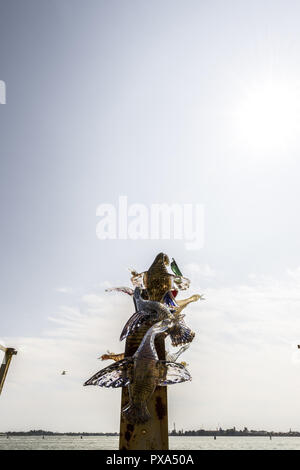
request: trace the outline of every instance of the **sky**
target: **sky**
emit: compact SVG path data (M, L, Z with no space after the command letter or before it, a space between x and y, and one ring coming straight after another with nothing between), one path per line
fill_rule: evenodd
M81 386L83 382L104 365L96 358L108 349L120 353L124 346L117 338L133 307L131 299L121 294L105 294L106 286L130 285L129 266L144 272L161 250L176 259L183 273L192 280L188 294L201 293L206 299L186 308L186 321L196 332L195 340L183 357L194 380L169 387L169 423L180 429L243 427L276 430L300 429L297 394L300 384L300 324L298 317L300 294L300 184L300 61L299 2L289 0L261 1L97 0L0 0L0 80L6 84L6 104L0 104L0 161L1 249L0 343L17 348L0 401L0 432L42 428L54 431L119 431L120 391ZM149 208L154 204L200 204L204 209L204 242L200 249L188 250L183 239L124 239L100 240L96 234L98 206L111 203L118 210L119 196L126 196L129 203ZM62 369L69 371L66 376L59 375Z

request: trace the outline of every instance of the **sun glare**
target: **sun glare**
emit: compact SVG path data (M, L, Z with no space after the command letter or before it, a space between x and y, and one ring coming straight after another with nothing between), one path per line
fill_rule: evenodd
M258 149L266 149L270 150L279 149L285 149L299 139L300 144L299 128L300 118L300 99L299 91L288 84L276 84L272 82L249 89L242 99L237 111L237 139L242 143Z

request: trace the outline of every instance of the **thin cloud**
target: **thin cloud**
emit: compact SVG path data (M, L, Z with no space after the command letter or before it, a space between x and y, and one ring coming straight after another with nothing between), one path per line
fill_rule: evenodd
M72 294L74 293L74 289L70 287L58 287L60 288L56 288L55 290L60 293L67 294Z

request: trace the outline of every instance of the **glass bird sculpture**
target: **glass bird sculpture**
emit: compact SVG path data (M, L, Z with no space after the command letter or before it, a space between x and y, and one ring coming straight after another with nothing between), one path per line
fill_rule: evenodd
M134 298L137 311L131 316L125 325L120 336L121 341L129 335L131 335L143 324L147 322L151 322L151 324L168 318L172 319L173 325L169 330L171 341L174 346L187 343L192 341L195 335L195 334L185 323L183 319L184 316L176 312L172 314L169 308L160 302L147 300L143 299L141 295L142 290L137 286L134 292Z

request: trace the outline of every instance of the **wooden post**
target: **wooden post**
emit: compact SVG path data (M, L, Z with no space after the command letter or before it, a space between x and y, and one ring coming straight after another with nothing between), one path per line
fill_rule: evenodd
M137 424L133 425L127 422L125 417L121 414L120 427L119 450L168 450L169 446L168 439L168 418L167 395L167 386L162 387L158 386L147 403L147 406L151 415L150 420L144 424ZM134 334L127 337L125 349L125 357L131 357L137 349L149 326L143 326ZM155 342L155 346L160 360L165 360L165 346L164 333L156 337ZM128 388L126 387L122 389L121 410L129 401Z
M17 351L13 348L4 348L4 347L0 345L0 349L5 352L4 358L1 365L0 370L0 396L2 391L3 387L7 374L10 364L12 357L12 356L17 354Z

